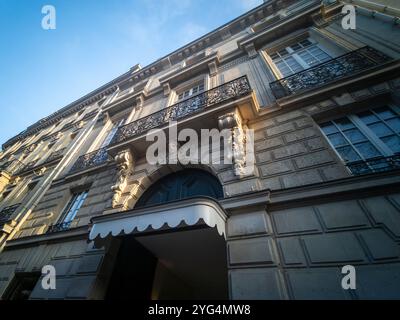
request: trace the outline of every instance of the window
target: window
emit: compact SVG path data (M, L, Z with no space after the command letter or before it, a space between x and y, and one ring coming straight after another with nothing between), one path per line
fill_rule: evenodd
M180 101L200 93L204 91L204 83L200 83L202 84L197 84L197 85L178 94L178 100Z
M118 129L121 126L125 123L125 119L122 119L113 124L112 128L108 131L104 140L102 144L101 145L100 149L108 146L112 140Z
M28 300L30 297L36 285L40 278L41 274L36 272L30 273L16 273L13 279L10 283L5 292L2 298L4 300Z
M59 220L59 224L63 224L64 228L68 228L86 199L88 194L88 190L85 190L85 191L74 193L71 199L68 203L61 216Z
M336 150L341 157L347 164L352 172L357 174L387 170L400 167L399 160L393 161L393 157L400 155L400 118L398 108L394 106L384 106L355 114L321 124L321 128L331 144Z
M305 39L288 47L282 49L269 55L284 78L295 73L299 72L303 70L331 59L331 57L325 52L315 43L311 42L309 39Z

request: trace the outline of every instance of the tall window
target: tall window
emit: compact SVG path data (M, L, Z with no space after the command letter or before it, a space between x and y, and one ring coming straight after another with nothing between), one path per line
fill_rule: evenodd
M100 147L100 149L108 146L112 140L118 129L121 126L125 123L125 119L121 119L113 124L112 128L108 131L105 138L102 143Z
M364 173L372 171L379 171L389 169L390 166L397 166L396 163L388 162L385 158L396 156L400 154L400 118L397 106L384 106L355 114L321 124L321 128L325 135L344 161L352 168L351 164L358 163L357 167L354 167L353 173Z
M313 43L310 39L306 39L287 47L282 49L276 52L270 54L270 56L276 66L279 70L283 77L286 77L293 74L301 71L308 68L331 59L332 58L317 45L319 44Z
M88 190L85 190L85 191L74 193L71 199L68 203L61 216L59 220L59 224L63 224L64 228L68 228L83 204L88 194Z
M182 92L178 94L178 100L180 101L200 93L204 91L204 83L200 83L190 88L185 90Z

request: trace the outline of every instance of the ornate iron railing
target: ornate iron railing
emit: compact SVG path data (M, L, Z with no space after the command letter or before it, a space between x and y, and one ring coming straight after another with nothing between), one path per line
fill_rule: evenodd
M375 67L391 60L391 58L380 52L370 47L367 46L351 52L312 67L292 75L270 83L270 86L274 95L277 99L294 94L325 85L326 84L348 76L353 75L370 68Z
M360 161L348 163L346 165L349 169L353 175L360 175L372 173L384 172L389 171L396 170L400 169L400 154L389 157L380 157L369 159L364 161Z
M204 92L168 107L150 115L130 123L124 126L120 127L111 142L111 144L116 144L160 126L171 121L175 121L177 120L201 111L208 107L231 100L237 99L250 93L251 89L247 76L243 76L234 80L212 89Z
M69 222L64 222L52 225L49 226L46 232L47 233L52 233L64 231L70 229L70 228L72 221L67 221Z
M10 220L10 219L12 215L17 209L21 204L22 203L18 203L11 206L6 207L0 211L0 224L3 224Z
M69 172L70 173L74 173L80 171L86 170L91 168L96 167L107 162L110 158L110 157L107 152L106 148L102 148L87 154L80 156L74 164Z

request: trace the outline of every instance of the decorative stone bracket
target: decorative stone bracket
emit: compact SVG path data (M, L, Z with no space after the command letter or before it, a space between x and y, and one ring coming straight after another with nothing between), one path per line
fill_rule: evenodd
M234 111L223 115L218 118L218 125L220 130L229 129L231 130L231 134L229 143L232 149L232 155L231 153L235 175L240 177L249 176L254 174L254 136L244 123L238 111Z
M133 173L134 167L134 160L132 155L129 149L121 151L115 156L115 161L117 166L117 170L118 170L116 183L112 187L113 194L112 203L112 208L116 208L121 205L123 209L127 209L124 204L121 203L122 194L127 185L128 180L129 176ZM125 200L124 203L128 203Z

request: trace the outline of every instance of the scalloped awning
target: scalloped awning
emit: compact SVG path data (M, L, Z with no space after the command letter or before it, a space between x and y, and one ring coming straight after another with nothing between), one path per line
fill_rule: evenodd
M226 213L216 201L210 198L194 198L162 205L107 215L96 217L92 219L92 228L89 236L89 240L94 241L99 245L108 237L125 235L151 231L174 229L187 226L206 225L212 228L216 227L220 235L225 237L226 233Z

